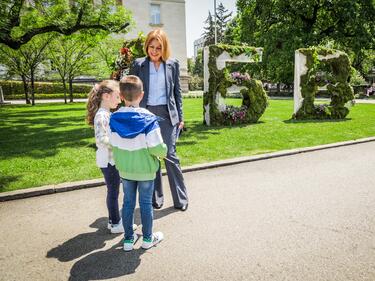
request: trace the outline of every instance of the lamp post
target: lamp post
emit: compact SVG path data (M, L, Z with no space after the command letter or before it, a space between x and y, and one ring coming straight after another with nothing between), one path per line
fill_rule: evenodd
M214 35L215 40L215 44L217 44L217 21L216 6L216 0L214 0L214 7L215 23L214 29L215 31L215 37Z

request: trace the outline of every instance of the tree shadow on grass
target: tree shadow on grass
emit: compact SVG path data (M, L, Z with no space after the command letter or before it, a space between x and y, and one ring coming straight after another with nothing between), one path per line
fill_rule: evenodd
M335 123L344 122L352 120L352 118L345 118L343 119L308 119L300 120L292 119L284 120L283 122L287 124L291 124L308 123Z
M18 176L8 176L0 175L0 192L4 192L6 191L6 187L10 185L9 184L15 181L19 180L20 177Z
M58 148L80 146L87 146L93 143L87 139L93 139L94 133L92 128L83 125L84 116L72 116L74 117L44 118L40 118L36 121L31 119L17 120L13 121L11 126L5 126L1 128L8 133L0 138L0 144L2 148L0 154L0 159L7 159L19 156L28 156L36 159L54 156L58 152Z
M68 110L69 112L74 111L80 111L84 112L84 109L82 108L62 108L60 109L56 109L36 110L29 110L21 112L9 112L1 114L0 115L1 116L4 118L5 117L10 117L15 118L13 117L22 118L27 118L31 117L40 116L44 114L59 113L65 112L65 114ZM56 114L57 116L61 114ZM55 114L52 115L55 116Z
M197 144L197 141L191 139L191 138L196 139L202 140L203 139L207 139L211 136L216 135L220 135L222 130L229 129L243 128L249 126L255 126L264 123L263 121L258 121L257 123L243 124L236 125L232 126L228 125L229 126L209 126L205 125L200 121L186 121L186 131L183 131L179 139L177 144L178 146L191 145Z

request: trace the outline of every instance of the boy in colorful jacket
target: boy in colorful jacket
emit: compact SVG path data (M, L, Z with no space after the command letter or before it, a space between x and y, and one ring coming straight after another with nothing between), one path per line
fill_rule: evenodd
M167 148L162 139L158 122L158 117L153 114L146 109L138 107L143 97L143 88L142 81L136 76L130 75L124 77L120 82L120 93L121 97L125 102L125 107L122 107L110 116L110 141L113 148L114 161L122 179L124 195L122 214L122 219L125 231L124 246L124 251L131 251L138 238L137 234L133 232L134 211L136 200L137 188L139 193L139 202L141 215L143 238L142 248L149 249L163 240L163 234L160 232L153 233L152 229L153 223L153 214L152 199L154 186L153 184L159 165L158 157L165 157L167 152Z

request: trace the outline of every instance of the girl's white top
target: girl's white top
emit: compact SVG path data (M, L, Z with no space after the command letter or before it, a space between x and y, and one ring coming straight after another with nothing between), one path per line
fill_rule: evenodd
M111 113L107 110L103 108L99 108L99 109L95 116L94 121L95 138L96 142L97 149L96 154L96 162L98 167L103 168L107 168L108 164L115 165L113 157L112 148L109 141L109 137L110 129L109 125L110 117Z

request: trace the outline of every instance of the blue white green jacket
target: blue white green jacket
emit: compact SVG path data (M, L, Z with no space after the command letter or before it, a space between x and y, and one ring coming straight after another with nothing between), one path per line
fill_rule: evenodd
M167 152L167 148L163 141L161 134L159 125L157 121L159 118L144 108L122 107L110 116L110 142L113 147L113 154L116 167L119 171L121 177L125 179L140 181L153 180L160 165L157 157L165 157Z

